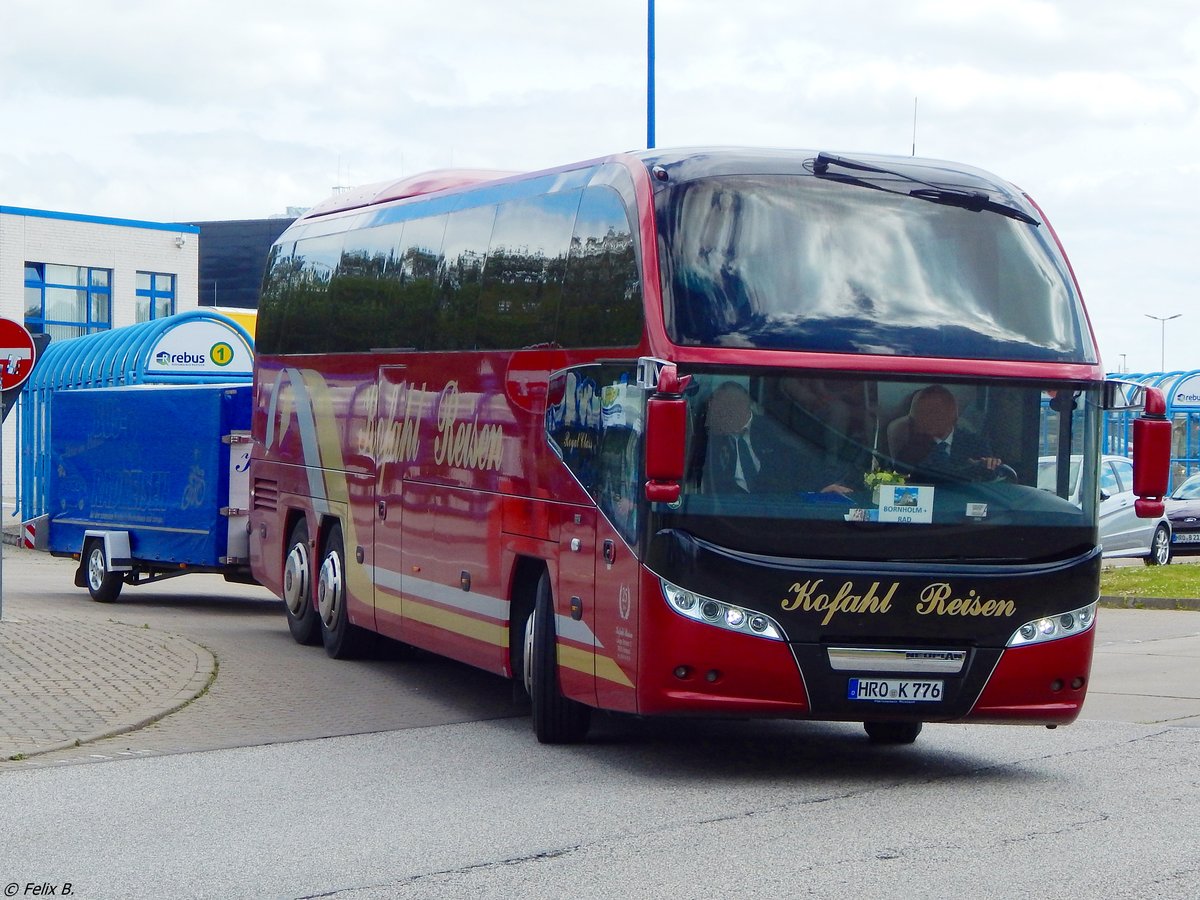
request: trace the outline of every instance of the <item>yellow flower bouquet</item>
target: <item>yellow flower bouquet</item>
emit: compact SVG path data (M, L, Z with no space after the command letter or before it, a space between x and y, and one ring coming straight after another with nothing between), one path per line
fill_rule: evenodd
M880 486L888 484L902 485L906 483L906 476L896 471L884 469L878 469L865 473L864 482L872 492L872 502L879 503Z

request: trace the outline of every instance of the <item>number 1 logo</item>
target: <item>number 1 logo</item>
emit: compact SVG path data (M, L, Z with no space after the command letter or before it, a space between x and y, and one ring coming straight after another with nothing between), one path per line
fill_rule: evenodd
M209 356L212 362L218 366L225 366L231 363L234 356L234 352L232 347L229 343L223 342L218 342L211 347Z

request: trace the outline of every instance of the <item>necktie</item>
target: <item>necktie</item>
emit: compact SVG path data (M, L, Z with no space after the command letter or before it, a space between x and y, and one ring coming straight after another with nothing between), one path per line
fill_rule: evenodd
M950 458L950 445L944 440L936 443L931 454L931 458L934 462L943 463L949 462Z
M747 435L743 432L734 438L735 462L734 480L740 488L747 491L751 490L754 479L759 469L758 463L749 444Z

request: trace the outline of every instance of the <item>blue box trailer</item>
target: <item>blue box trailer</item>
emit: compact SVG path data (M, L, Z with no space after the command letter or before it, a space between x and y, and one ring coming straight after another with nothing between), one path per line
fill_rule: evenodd
M218 572L231 581L254 583L249 571L247 526L249 497L248 473L252 387L248 384L153 385L63 391L54 398L50 428L50 464L47 490L46 547L53 554L80 558L75 582L102 603L115 600L124 584L135 585L191 572Z

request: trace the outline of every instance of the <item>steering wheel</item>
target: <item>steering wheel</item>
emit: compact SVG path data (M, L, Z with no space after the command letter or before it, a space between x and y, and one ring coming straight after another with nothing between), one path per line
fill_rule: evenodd
M972 480L993 482L1016 483L1019 479L1017 472L1009 465L1001 463L992 470L983 465L976 462L969 467L968 472Z

